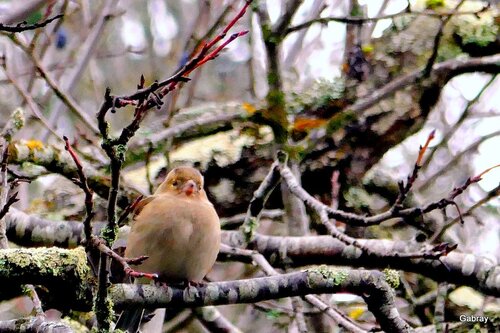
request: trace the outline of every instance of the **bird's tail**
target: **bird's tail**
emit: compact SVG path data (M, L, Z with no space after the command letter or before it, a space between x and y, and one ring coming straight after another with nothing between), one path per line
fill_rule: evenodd
M137 333L139 329L144 313L144 308L136 307L131 307L124 310L120 316L115 326L115 329L120 329L125 332L132 333Z
M123 311L118 320L115 326L115 329L119 329L125 332L132 333L143 332L147 333L152 332L161 332L161 327L162 327L165 315L165 309L146 309L139 307L128 307Z

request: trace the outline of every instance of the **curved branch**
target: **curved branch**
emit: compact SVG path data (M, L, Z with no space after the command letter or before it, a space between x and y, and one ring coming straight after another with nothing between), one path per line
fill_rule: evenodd
M431 80L435 81L439 78L444 77L446 78L445 82L457 75L470 72L482 72L495 74L500 71L500 54L496 55L466 59L453 59L436 64L432 67L431 76ZM410 73L399 77L386 84L381 88L374 91L366 97L358 100L352 106L347 108L356 113L359 113L369 108L397 91L405 88L409 85L414 84L420 79L425 72L425 68L421 68Z
M193 313L202 324L210 332L217 333L215 332L234 333L242 333L242 331L221 314L218 309L212 306L206 306L208 307L193 308Z

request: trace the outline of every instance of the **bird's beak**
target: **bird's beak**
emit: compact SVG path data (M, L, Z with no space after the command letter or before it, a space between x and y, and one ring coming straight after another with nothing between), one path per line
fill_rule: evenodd
M182 191L188 196L192 195L194 192L198 192L198 189L196 184L195 181L191 180L188 180L184 185L182 188Z

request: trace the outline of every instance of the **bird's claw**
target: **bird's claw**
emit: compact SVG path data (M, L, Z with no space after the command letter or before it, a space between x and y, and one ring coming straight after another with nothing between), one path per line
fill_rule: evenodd
M199 288L197 287L202 287L206 285L206 283L202 281L196 282L198 281L187 281L186 283L188 288L192 287Z

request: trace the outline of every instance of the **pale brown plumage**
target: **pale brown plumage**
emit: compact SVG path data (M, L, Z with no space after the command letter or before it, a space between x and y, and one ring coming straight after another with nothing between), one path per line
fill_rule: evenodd
M137 271L158 274L162 280L174 282L190 281L197 282L201 281L210 270L215 262L220 246L220 226L219 219L203 188L203 177L197 170L190 167L179 167L172 170L153 195L143 200L139 203L131 230L128 239L125 254L126 258L133 258L145 255L150 257L140 265L134 267Z

